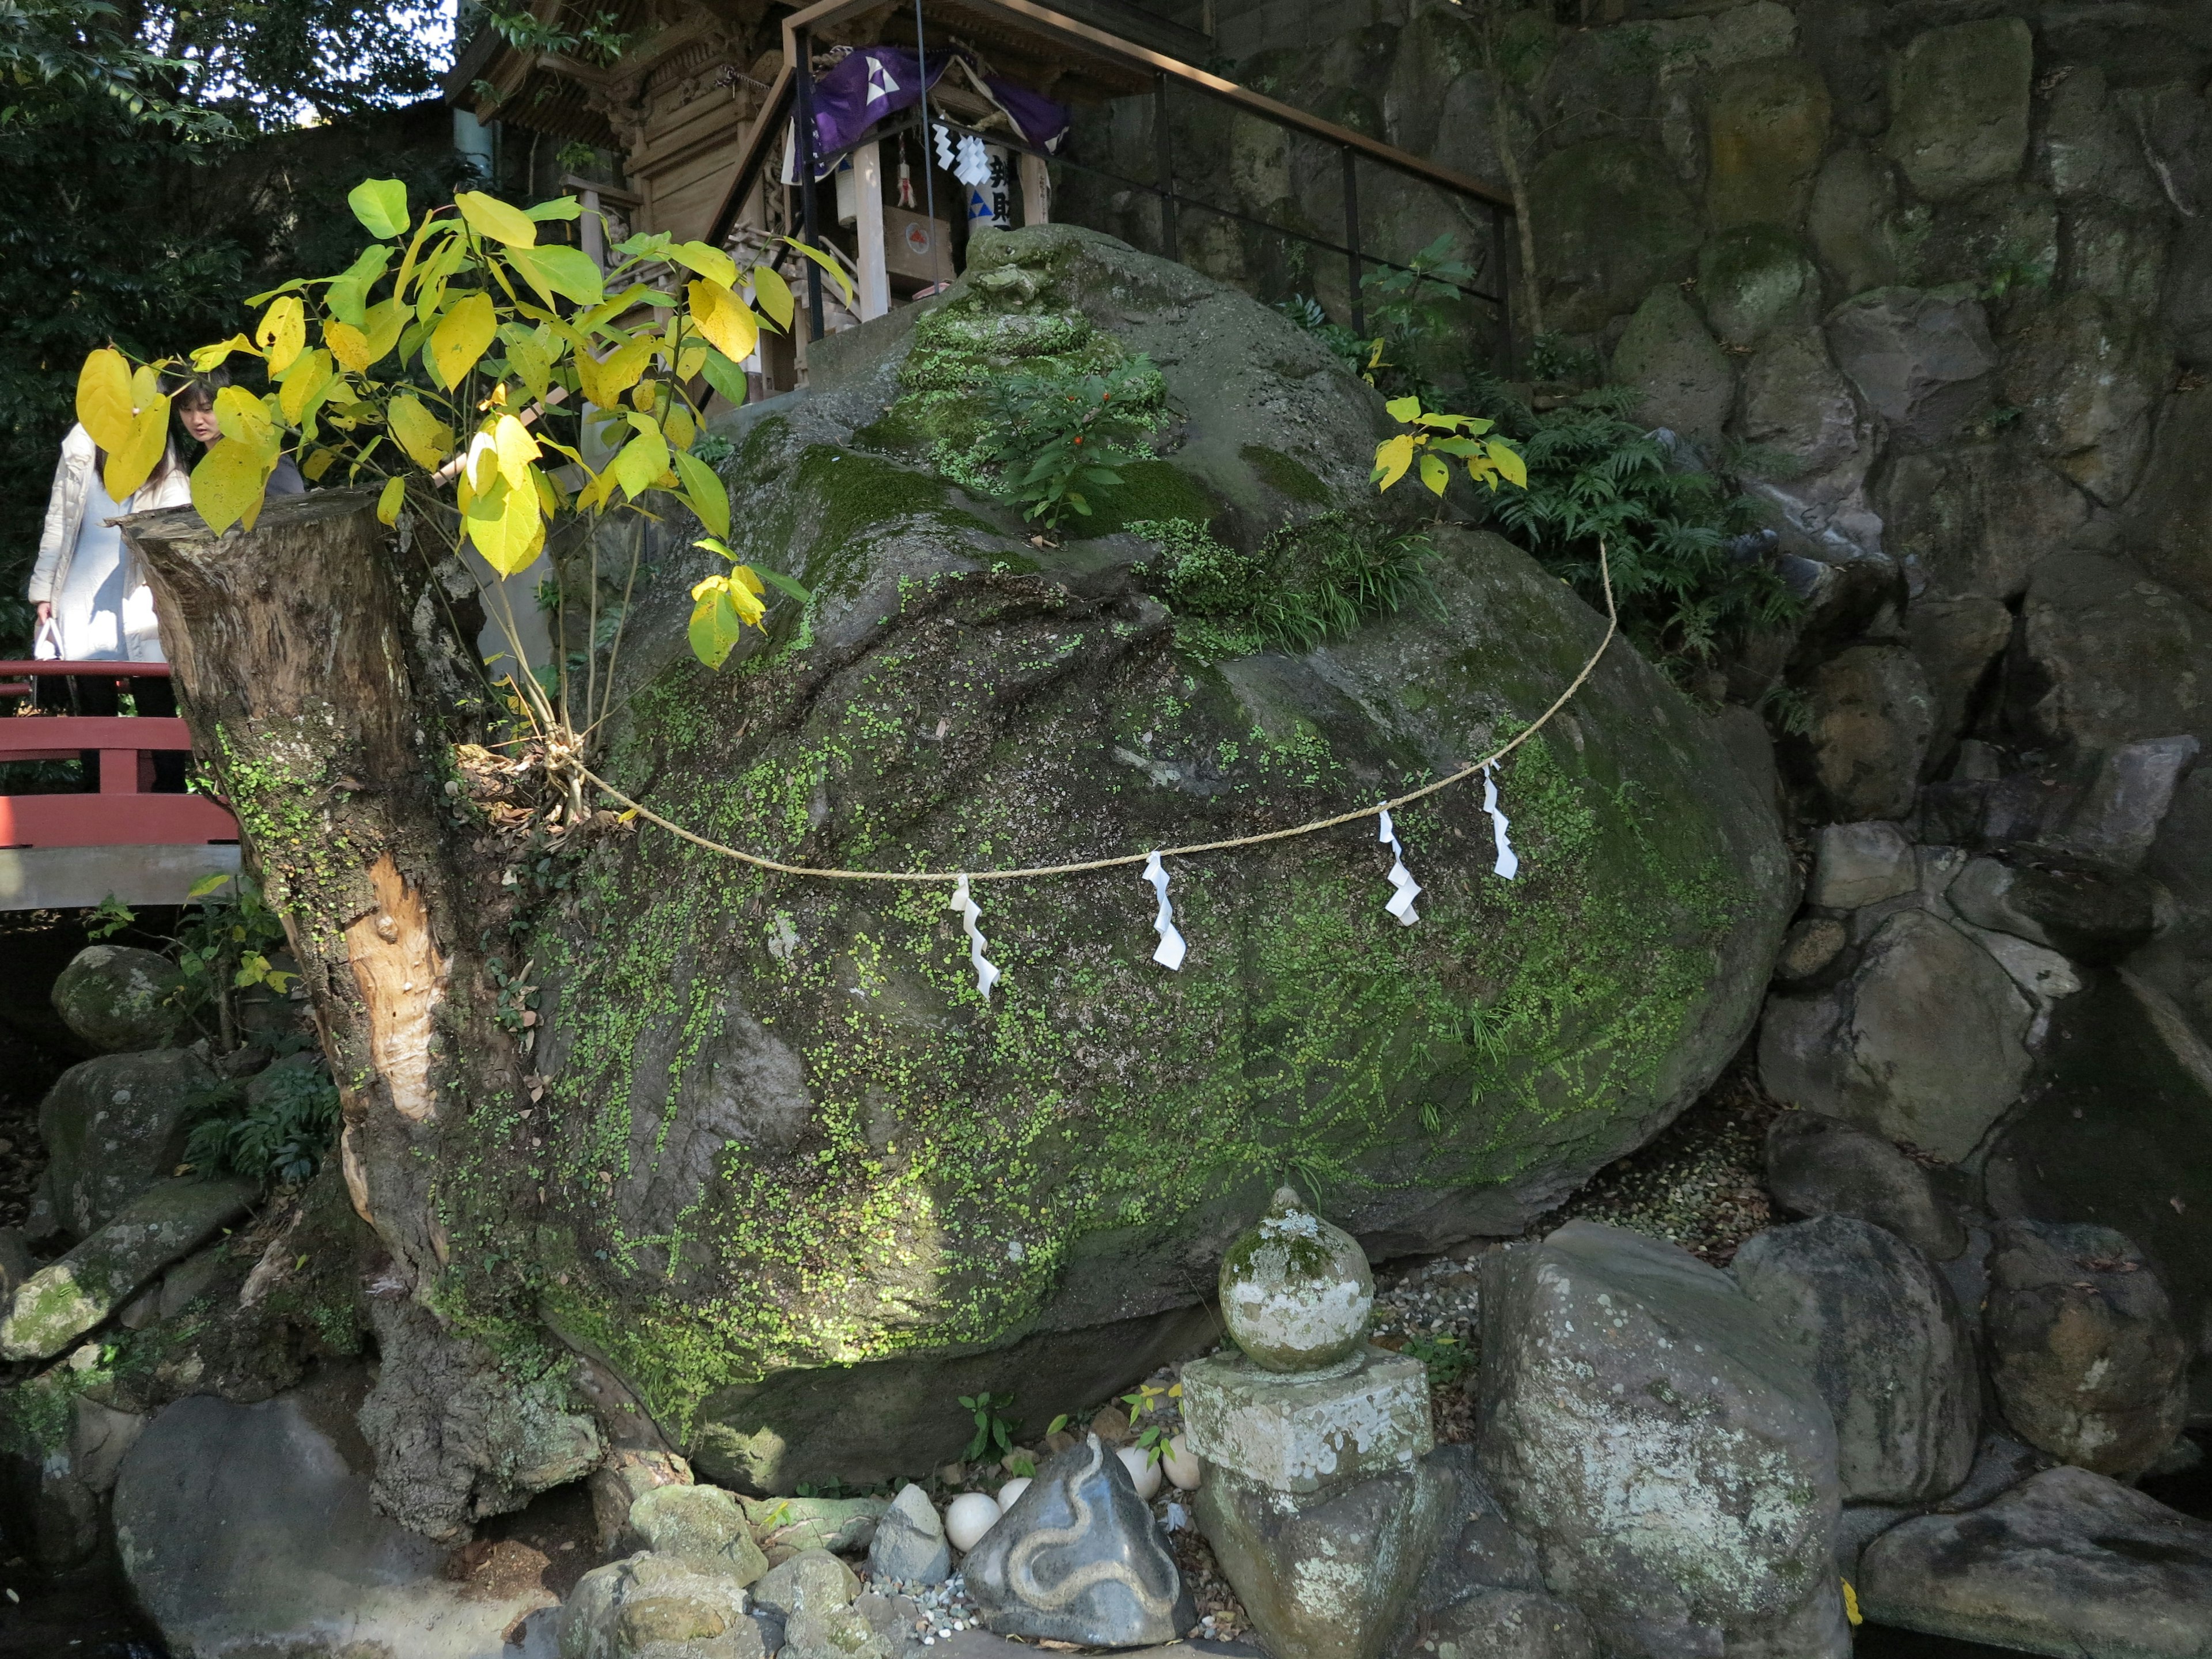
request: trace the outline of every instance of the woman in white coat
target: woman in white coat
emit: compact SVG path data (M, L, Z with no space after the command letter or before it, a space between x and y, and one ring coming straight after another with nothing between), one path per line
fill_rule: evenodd
M152 476L122 503L109 496L102 479L106 459L80 424L67 434L56 471L39 553L28 587L41 632L56 634L64 660L164 662L155 603L144 573L112 521L131 513L190 504L190 475L178 459L173 438ZM82 675L68 677L66 708L77 714L112 716L119 711L116 678ZM134 677L131 686L137 711L148 716L173 716L177 711L173 690L167 677ZM183 788L184 756L164 754L155 757L155 787L168 793ZM86 763L84 787L99 787L96 756Z

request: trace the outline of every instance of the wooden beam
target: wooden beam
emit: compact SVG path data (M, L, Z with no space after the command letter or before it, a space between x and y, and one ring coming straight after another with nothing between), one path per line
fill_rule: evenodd
M1378 163L1510 211L1511 196L1495 187L1259 94L1240 85L1060 15L1029 0L960 0L961 9L1065 42L1218 98L1246 112L1266 118L1333 145L1346 147ZM881 0L817 0L815 4L784 18L782 26L787 65L795 60L795 32L803 28L816 34L839 21L872 9Z

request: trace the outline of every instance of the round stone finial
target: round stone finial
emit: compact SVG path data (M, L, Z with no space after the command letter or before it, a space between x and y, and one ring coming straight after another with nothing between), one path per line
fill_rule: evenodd
M1316 1216L1288 1186L1278 1189L1257 1225L1234 1242L1224 1256L1218 1283L1224 1320L1238 1347L1257 1365L1275 1372L1303 1372L1327 1368L1353 1355L1363 1340L1374 1300L1373 1278L1364 1254L1352 1236Z

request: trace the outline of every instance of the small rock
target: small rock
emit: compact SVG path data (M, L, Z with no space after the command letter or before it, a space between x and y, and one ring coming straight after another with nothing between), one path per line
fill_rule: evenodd
M963 1553L971 1551L1001 1516L1000 1503L987 1493L965 1492L955 1498L947 1507L944 1520L945 1535L952 1547Z
M1855 909L1911 891L1919 880L1913 848L1895 823L1874 821L1831 825L1820 830L1814 871L1808 890L1807 902L1826 908Z
M88 1236L157 1181L168 1176L183 1153L189 1110L215 1075L198 1054L187 1048L110 1054L72 1066L56 1081L40 1107L40 1131L51 1156L45 1184L59 1225L80 1238Z
M1279 1188L1258 1224L1228 1247L1218 1282L1224 1320L1237 1346L1254 1363L1270 1371L1293 1372L1322 1370L1353 1356L1362 1344L1374 1300L1373 1277L1363 1250L1351 1236L1313 1213L1293 1189Z
M81 1334L104 1322L166 1266L210 1239L221 1227L243 1215L258 1191L249 1182L229 1179L204 1182L185 1180L167 1181L143 1194L105 1226L19 1286L0 1325L0 1357L13 1359L52 1358Z
M1148 1503L1156 1493L1161 1484L1162 1472L1158 1462L1152 1459L1147 1451L1133 1447L1120 1449L1115 1454L1128 1471L1139 1498Z
M1933 732L1933 700L1923 668L1911 653L1901 647L1872 641L1849 647L1814 670L1806 687L1812 727L1807 738L1818 781L1835 816L1855 820L1891 819L1905 817L1912 805Z
M2032 1652L2084 1656L2082 1659L2202 1659L2212 1648L2205 1610L2212 1606L2212 1526L2182 1515L2113 1480L2076 1467L2043 1472L1968 1515L1927 1515L1888 1529L1867 1546L1856 1588L1864 1614L1874 1622Z
M1765 1165L1769 1188L1780 1207L1799 1216L1846 1215L1884 1227L1941 1261L1954 1258L1966 1248L1967 1233L1957 1217L1939 1200L1928 1170L1905 1156L1891 1142L1856 1126L1810 1111L1785 1111L1776 1115L1766 1133Z
M1744 1243L1733 1261L1731 1273L1802 1355L1835 1418L1842 1496L1845 1500L1909 1505L1941 1497L1965 1480L1975 1455L1979 1430L1980 1388L1970 1334L1948 1285L1922 1252L1894 1234L1863 1220L1832 1215L1759 1232Z
M942 1522L922 1488L909 1482L900 1490L878 1522L867 1554L872 1577L901 1583L929 1585L942 1583L951 1574L950 1552Z
M786 1620L805 1607L823 1610L848 1606L861 1591L860 1580L848 1565L825 1550L806 1550L769 1571L751 1586L751 1598L757 1606Z
M647 1491L633 1501L628 1516L628 1531L646 1550L679 1559L694 1567L726 1573L740 1586L753 1583L769 1571L734 1496L720 1488L694 1485L666 1485Z
M96 943L80 951L55 979L51 994L53 1006L70 1030L97 1052L110 1054L155 1048L168 1042L182 1021L182 1012L172 998L182 981L176 965L153 951Z
M1801 984L1819 975L1834 962L1848 943L1849 933L1844 921L1832 917L1807 916L1795 923L1784 939L1775 963L1774 978L1784 984Z
M726 1575L675 1558L641 1553L590 1571L579 1581L562 1611L558 1637L561 1659L764 1659L759 1627L746 1613L746 1592Z
M687 1462L678 1455L655 1450L624 1448L611 1451L586 1479L586 1490L591 1499L599 1548L602 1556L614 1554L629 1521L631 1507L639 1498L664 1486L692 1485L695 1478ZM635 1543L624 1547L623 1553L635 1553Z
M1162 1462L1170 1482L1178 1489L1188 1492L1198 1489L1203 1478L1202 1464L1197 1455L1189 1449L1184 1435L1179 1433L1170 1437L1169 1451Z
M2084 1468L2126 1479L2138 1474L2173 1442L2186 1413L2183 1379L2187 1354L2164 1289L2140 1251L2122 1233L2094 1224L2011 1221L1997 1226L1984 1322L1990 1346L1991 1378L2008 1422L2030 1443Z
M854 1607L823 1610L805 1609L786 1621L783 1654L789 1659L891 1659L899 1647Z
M2197 757L2201 744L2196 736L2186 734L2124 744L2106 754L2095 777L2056 840L2062 846L2121 869L2139 870L2149 853L2182 777Z
M1093 1436L1083 1446L1051 1458L965 1563L964 1580L988 1628L1000 1635L1110 1647L1141 1646L1176 1642L1196 1621L1195 1611L1148 1509L1138 1497L1125 1467Z
M865 1549L872 1540L879 1519L890 1505L883 1498L829 1499L792 1497L740 1499L745 1515L763 1549L778 1548L797 1553L812 1550L853 1553Z
M2157 902L2152 884L2140 875L2074 854L2042 848L2014 848L2001 857L1976 857L1951 884L1946 896L1961 917L1980 927L2011 933L2070 957L2098 963L2118 961L2149 939L2156 926Z
M1089 1425L1089 1432L1109 1445L1120 1445L1127 1442L1133 1437L1129 1418L1119 1407L1110 1405L1101 1409L1093 1418Z

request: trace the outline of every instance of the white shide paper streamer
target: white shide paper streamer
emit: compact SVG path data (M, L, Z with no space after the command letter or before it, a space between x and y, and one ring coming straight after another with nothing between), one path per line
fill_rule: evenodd
M1492 820L1496 853L1494 874L1509 880L1515 878L1519 866L1519 859L1510 844L1508 835L1509 821L1499 809L1498 791L1494 777L1495 767L1492 765L1484 768L1484 793L1483 809Z
M1167 895L1170 877L1164 867L1157 850L1150 855L1140 877L1153 886L1158 902L1154 925L1160 939L1152 959L1172 971L1179 971L1186 955L1186 944L1174 923L1172 906Z
M968 875L959 876L946 908L962 914L963 929L969 941L969 957L976 974L978 993L988 1001L1001 971L985 957L987 940L977 927L981 909L972 896Z
M1403 863L1402 849L1397 839L1389 809L1379 809L1379 841L1389 845L1394 854L1394 864L1387 877L1395 890L1384 908L1403 926L1412 926L1419 919L1414 908L1414 900L1423 890Z

